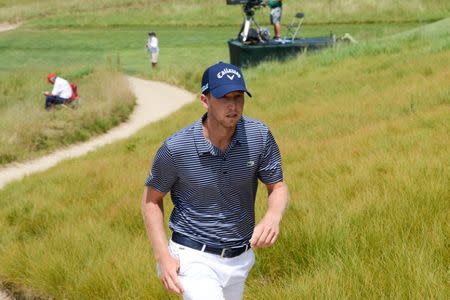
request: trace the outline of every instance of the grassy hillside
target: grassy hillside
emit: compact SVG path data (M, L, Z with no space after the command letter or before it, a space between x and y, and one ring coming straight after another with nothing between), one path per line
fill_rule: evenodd
M448 226L449 172L449 94L450 18L442 21L369 41L347 48L334 49L281 64L269 63L245 71L248 85L254 96L246 105L247 114L265 121L272 129L282 151L286 179L291 191L291 203L282 225L282 233L276 247L257 251L257 263L249 276L245 299L350 299L371 298L448 299ZM200 117L203 108L196 102L162 122L148 126L130 139L104 148L85 157L64 162L57 167L8 186L0 192L0 278L20 291L31 289L33 294L71 299L177 299L167 295L156 276L151 250L145 235L140 209L140 200L144 181L154 153L166 136ZM214 41L215 32L188 43L180 43L171 34L176 34L177 27L163 38L172 46L167 51L167 68L154 77L170 79L194 88L202 66L226 55L226 49L202 48L208 38ZM119 52L124 70L139 70L135 63L126 52ZM99 15L118 14L120 5L144 5L142 1L117 1L119 7L105 10ZM367 8L352 13L353 19L381 18ZM179 19L188 18L195 7L189 0L180 9ZM428 1L434 7L422 15L430 17L445 5L438 1ZM265 193L261 190L257 199L260 218L265 206ZM58 21L57 17L47 20L34 19L37 25ZM86 23L109 18L86 17ZM424 2L410 2L420 10ZM76 3L92 8L87 0ZM395 11L387 1L377 1ZM351 1L332 1L326 3L356 3ZM215 29L223 37L229 32ZM376 29L370 37L377 37L380 33ZM199 15L192 13L194 25ZM336 20L344 20L338 11ZM89 14L80 11L81 19ZM207 7L216 1L205 1ZM399 19L407 19L405 12ZM168 56L175 53L186 56Z
M58 147L80 141L104 131L127 118L132 106L131 94L127 92L122 93L107 84L99 84L105 91L90 88L81 81L80 90L91 105L83 105L83 111L72 114L44 115L38 103L44 99L39 94L42 89L48 89L40 78L49 71L59 70L61 75L72 80L80 80L71 73L107 65L128 73L172 83L196 92L202 71L208 65L220 60L229 60L225 41L236 35L242 19L240 6L229 6L223 1L136 1L120 0L108 1L0 0L0 22L23 22L19 30L0 34L0 52L1 102L3 106L0 137L0 164L29 159L53 150ZM307 12L306 24L324 24L305 27L300 34L307 36L327 34L331 31L338 35L349 32L359 40L363 41L405 30L418 25L420 21L436 19L447 14L449 7L440 1L417 1L406 4L394 3L386 1L324 1L305 3L286 1L283 21L286 25L294 13L301 10ZM151 29L158 33L162 49L158 73L150 72L148 56L143 47L147 32ZM259 23L268 27L268 9L261 9L256 14ZM28 103L24 112L27 122L13 116L16 110L25 108L24 103ZM99 99L109 108L95 111L95 99ZM116 100L108 102L102 100L107 94ZM349 23L331 25L326 22ZM116 90L114 96L107 89ZM96 74L91 78L104 75ZM19 133L11 135L14 130Z
M45 98L41 92L51 90L52 86L46 82L46 72L41 69L28 67L24 67L10 72L0 72L0 129L0 165L33 158L40 156L63 146L86 140L95 135L103 133L127 119L134 106L134 95L130 92L126 78L116 70L112 69L85 67L71 70L66 68L58 72L70 81L78 84L83 106L76 110L70 109L56 109L50 112L44 110Z
M13 22L25 20L33 20L33 24L43 26L59 26L64 25L79 26L160 25L214 26L236 24L241 22L239 6L227 6L225 0L209 0L205 1L185 0L142 0L138 1L126 0L110 0L106 1L74 0L61 1L49 0L34 1L28 0L1 0L0 5L0 22L8 21ZM295 13L301 11L305 12L307 16L307 21L312 23L343 22L347 23L370 22L433 20L448 16L450 12L450 6L447 1L437 0L412 0L408 1L368 0L339 0L297 1L288 0L283 2L285 9L284 16L290 20ZM264 16L268 23L267 9L259 13Z
M0 33L0 94L3 95L0 101L5 108L2 112L0 139L0 164L29 159L53 150L58 147L87 139L88 137L101 133L127 118L132 106L132 96L129 91L125 91L124 79L107 80L110 78L118 78L115 69L142 77L160 80L184 87L197 93L202 70L207 66L220 60L229 61L226 41L237 34L240 26L216 27L182 27L162 25L150 27L141 24L135 27L126 26L107 28L98 27L88 28L71 27L71 18L64 17L59 28L45 28L24 23L18 30ZM84 101L83 110L47 115L42 110L44 98L40 95L41 91L51 88L45 81L45 74L55 70L70 80L78 82ZM420 24L418 23L383 24L344 24L305 26L300 33L305 36L326 35L331 31L338 35L349 32L360 41L364 41L406 30ZM157 32L161 46L160 65L156 73L150 70L149 57L144 47L149 28ZM24 112L23 118L16 118L17 110ZM103 69L93 74L89 74L96 69ZM49 19L40 19L34 21L43 22ZM106 74L107 70L111 70L112 74ZM12 136L13 131L18 133Z
M89 51L83 43L83 37L71 40L78 46L66 42L67 34L45 31L28 31L20 29L1 33L0 34L0 165L31 159L67 145L86 140L91 137L105 132L109 129L126 120L134 107L134 96L129 89L127 80L121 72L120 58L114 50L106 53L104 48L95 47ZM77 83L79 94L82 99L82 104L78 110L57 110L47 113L44 109L45 98L41 91L52 91L52 86L47 83L46 77L49 72L54 72L72 82Z

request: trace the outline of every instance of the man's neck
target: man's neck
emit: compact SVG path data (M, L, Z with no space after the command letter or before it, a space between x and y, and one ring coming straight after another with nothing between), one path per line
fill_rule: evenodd
M223 152L225 152L227 148L230 143L233 136L236 128L228 128L224 127L217 123L213 119L207 118L203 123L203 133L206 139L208 139L212 144L218 148Z

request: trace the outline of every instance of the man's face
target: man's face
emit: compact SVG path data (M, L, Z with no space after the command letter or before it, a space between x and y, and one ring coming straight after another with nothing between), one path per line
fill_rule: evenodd
M244 104L244 92L240 91L235 91L227 94L223 97L217 100L211 93L207 98L208 118L212 118L224 127L230 128L234 128L241 117L243 112Z

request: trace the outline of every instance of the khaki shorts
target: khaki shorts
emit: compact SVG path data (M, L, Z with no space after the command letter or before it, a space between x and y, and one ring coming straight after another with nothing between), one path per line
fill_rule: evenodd
M281 22L282 10L282 8L281 7L278 7L271 9L270 14L270 20L271 24L277 24Z
M151 53L151 62L153 63L157 63L158 59L158 57L159 53L157 52L153 53Z

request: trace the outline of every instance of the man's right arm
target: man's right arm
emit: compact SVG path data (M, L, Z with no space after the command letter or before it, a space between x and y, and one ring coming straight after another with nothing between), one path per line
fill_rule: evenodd
M151 187L145 187L142 203L142 210L148 237L152 245L155 257L160 269L160 278L163 283L165 288L178 294L183 294L183 289L178 279L179 261L171 256L168 250L167 238L164 227L164 216L163 199L166 193L163 193Z

